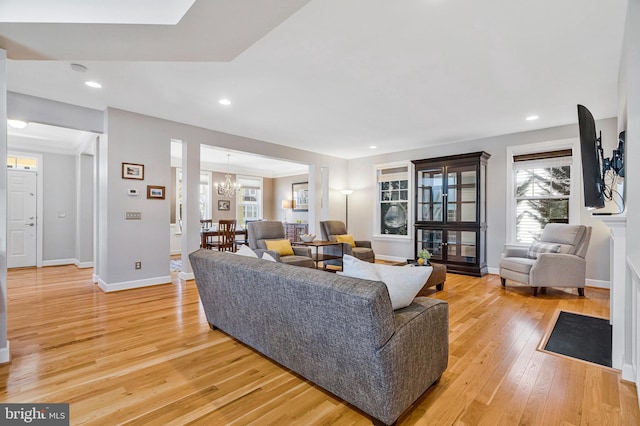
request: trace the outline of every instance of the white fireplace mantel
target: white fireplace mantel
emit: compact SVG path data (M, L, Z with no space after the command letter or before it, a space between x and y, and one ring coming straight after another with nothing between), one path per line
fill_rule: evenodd
M610 321L612 325L612 367L621 371L623 380L636 382L636 376L633 359L633 354L636 342L631 332L635 333L633 321L633 311L632 306L634 294L631 283L632 271L627 263L626 246L626 225L627 219L626 212L612 215L593 215L593 217L600 220L609 227L611 233L610 244Z

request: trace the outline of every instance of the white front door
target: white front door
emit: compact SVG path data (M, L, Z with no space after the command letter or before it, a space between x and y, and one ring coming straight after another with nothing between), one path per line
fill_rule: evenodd
M36 266L37 241L36 200L37 177L35 172L8 170L7 226L7 268Z

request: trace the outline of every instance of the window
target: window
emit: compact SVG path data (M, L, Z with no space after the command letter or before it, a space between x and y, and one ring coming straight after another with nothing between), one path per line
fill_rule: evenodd
M262 218L262 187L263 183L262 178L256 177L242 177L238 176L238 182L242 185L237 200L237 215L236 219L239 224L245 225L247 221L258 220Z
M376 172L378 203L375 235L379 236L396 236L409 237L409 231L410 193L409 166L405 163L397 164L384 164L376 166Z
M212 219L211 204L211 172L201 171L200 175L199 198L199 203L200 219ZM182 219L182 168L176 168L176 217L178 222L180 223Z
M517 243L528 244L538 239L546 223L568 223L576 221L579 213L577 205L578 195L574 189L578 166L574 164L578 156L573 149L564 149L530 154L521 154L511 155L512 163L510 199L511 236L510 240Z
M22 170L26 170L37 171L37 158L23 155L7 155L7 168L11 169Z

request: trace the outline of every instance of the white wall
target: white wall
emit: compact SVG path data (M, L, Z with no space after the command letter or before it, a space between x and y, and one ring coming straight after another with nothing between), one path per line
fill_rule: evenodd
M42 166L43 184L43 265L48 266L60 264L75 264L76 246L77 202L76 193L77 189L76 178L76 161L74 156L44 153Z
M80 154L76 156L76 192L77 196L76 211L76 229L75 258L79 267L89 267L93 266L93 215L94 211L93 207L94 201L94 155Z
M274 189L272 209L268 216L273 220L284 221L286 215L287 223L295 223L299 220L303 223L309 223L309 216L308 212L297 211L293 211L293 209L282 209L282 200L292 200L292 183L308 182L309 178L308 174L304 174L300 175L278 178L274 179Z
M627 256L636 256L640 254L640 239L636 237L640 234L640 185L640 168L635 167L640 164L640 0L629 0L625 37L625 46L623 66L621 73L624 77L621 89L620 98L626 98L626 109L623 113L626 120L626 161L627 209Z
M142 194L146 194L146 185L160 185L169 188L171 176L170 167L170 140L174 139L190 145L207 144L213 146L254 153L280 159L309 164L311 170L327 164L331 171L330 183L332 187L344 188L346 179L346 160L313 153L142 115L110 108L105 113L105 133L99 143L99 197L98 226L99 250L98 281L102 289L108 291L170 282L169 269L169 235L167 231L170 221L170 200L147 200L145 196L131 197L126 194L127 188L138 188ZM141 163L145 166L145 181L134 181L121 178L121 162ZM124 221L125 211L138 211L142 213L142 221ZM320 199L314 204L315 215L320 216ZM142 261L142 270L134 270L135 261ZM200 241L186 237L195 246L186 248L194 251L198 247L192 241ZM315 197L319 196L320 191L316 191ZM310 172L310 182L314 182Z
M355 191L349 198L350 231L359 238L373 235L376 203L376 184L374 178L374 164L483 151L492 155L488 162L487 193L488 216L487 245L487 260L489 268L497 269L506 239L506 189L507 167L506 148L510 146L574 138L578 138L578 124L443 145L420 149L358 159L349 161L349 186ZM587 259L587 278L598 281L608 281L609 271L609 255L608 230L601 222L593 220L589 212L582 207L581 223L595 227ZM413 257L413 241L374 240L373 245L376 254L407 258ZM596 126L602 132L605 149L609 154L617 142L617 124L615 119L598 120Z
M7 231L6 227L7 171L6 161L7 151L7 121L6 78L6 51L0 48L0 363L4 363L10 361L9 343L7 339L7 272L6 243Z

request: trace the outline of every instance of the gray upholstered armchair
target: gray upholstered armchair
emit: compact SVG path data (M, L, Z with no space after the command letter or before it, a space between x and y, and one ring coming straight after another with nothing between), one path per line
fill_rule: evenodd
M266 240L285 240L286 238L283 223L278 221L257 221L247 223L247 227L249 247L254 250L258 250L266 251L274 257L278 261L291 265L315 268L315 263L311 256L311 249L307 247L292 247L293 255L282 256L277 252L267 249Z
M555 224L546 224L539 241L526 248L506 248L499 266L502 286L506 285L507 279L528 285L532 288L533 295L537 296L538 287L544 293L546 287L562 287L577 288L579 296L584 296L586 265L585 259L591 235L592 228L581 225Z
M370 241L360 240L355 241L355 247L348 243L343 243L342 253L340 246L328 246L323 248L325 253L335 255L345 254L353 256L361 260L373 263L375 260L375 255ZM326 241L337 241L336 235L346 235L348 234L346 226L343 221L334 220L320 221L320 227L322 239ZM332 263L328 261L324 263Z

